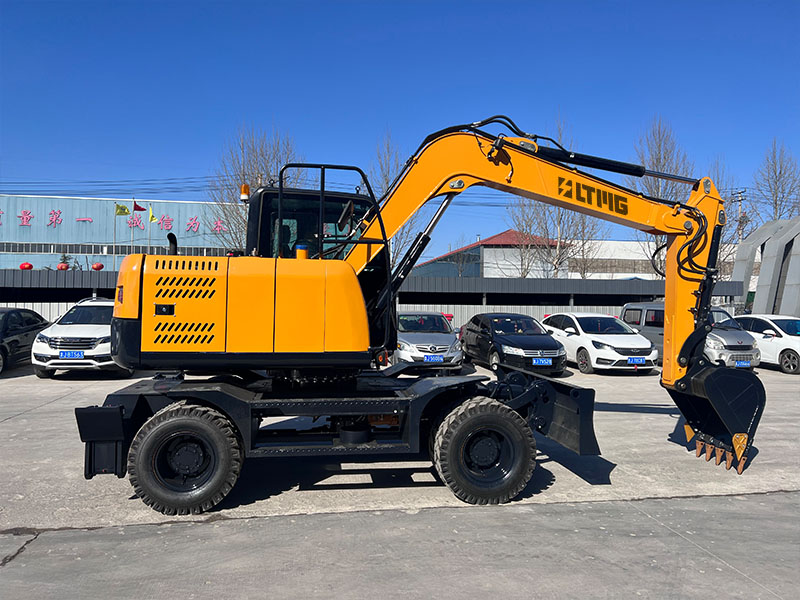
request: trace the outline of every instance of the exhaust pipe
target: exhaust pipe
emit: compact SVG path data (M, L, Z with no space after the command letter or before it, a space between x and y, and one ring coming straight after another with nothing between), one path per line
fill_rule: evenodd
M178 255L177 239L174 233L170 232L167 237L169 244L169 255Z

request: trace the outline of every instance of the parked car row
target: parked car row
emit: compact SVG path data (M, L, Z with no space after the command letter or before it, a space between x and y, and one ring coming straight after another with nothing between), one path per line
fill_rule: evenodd
M30 359L37 377L52 378L58 370L77 370L96 369L113 371L125 375L131 375L134 371L118 367L111 357L111 323L114 301L102 298L90 298L80 301L51 324L35 311L18 308L0 308L0 373L9 365Z
M582 373L617 370L647 373L659 364L663 350L664 318L664 303L627 303L622 309L621 318L597 313L566 312L547 315L541 323L533 317L512 313L487 313L475 315L458 330L454 330L445 315L433 312L401 313L399 317L398 348L394 356L394 362L414 362L420 369L433 366L457 371L464 362L476 361L494 370L502 363L555 377L562 375L568 363L575 364ZM706 338L704 354L709 361L732 368L752 369L761 363L777 365L785 373L800 373L800 318L770 315L747 315L734 318L723 309L713 308L709 316L711 331Z

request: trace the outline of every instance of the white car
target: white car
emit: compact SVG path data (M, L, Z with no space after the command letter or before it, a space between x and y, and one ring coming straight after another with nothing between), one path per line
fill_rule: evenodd
M111 370L130 375L133 371L119 367L111 358L111 332L110 328L114 304L113 300L101 298L89 298L79 302L36 336L31 351L31 358L36 376L43 378L52 378L57 370L98 369Z
M800 317L763 314L754 314L735 317L736 321L757 340L761 353L761 362L778 365L784 373L800 374Z
M576 363L582 373L591 373L595 370L623 370L647 373L657 364L658 351L652 343L634 329L616 317L597 313L556 313L545 318L542 323L564 347L567 353L567 360Z

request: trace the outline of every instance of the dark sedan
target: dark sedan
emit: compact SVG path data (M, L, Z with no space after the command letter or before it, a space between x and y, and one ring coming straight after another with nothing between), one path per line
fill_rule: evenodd
M476 314L462 329L462 343L465 359L471 359L488 364L494 371L500 363L557 377L563 373L566 362L566 353L563 345L552 337L536 319L525 315L501 313Z
M32 310L12 308L0 308L0 373L11 364L29 360L33 342L37 334L49 324L42 316Z

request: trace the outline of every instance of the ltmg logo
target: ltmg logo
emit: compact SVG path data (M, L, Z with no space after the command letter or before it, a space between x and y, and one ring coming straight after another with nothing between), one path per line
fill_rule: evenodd
M562 177L558 177L558 195L567 199L573 199L586 204L600 208L606 207L610 211L622 215L627 215L628 212L627 197L581 183Z

